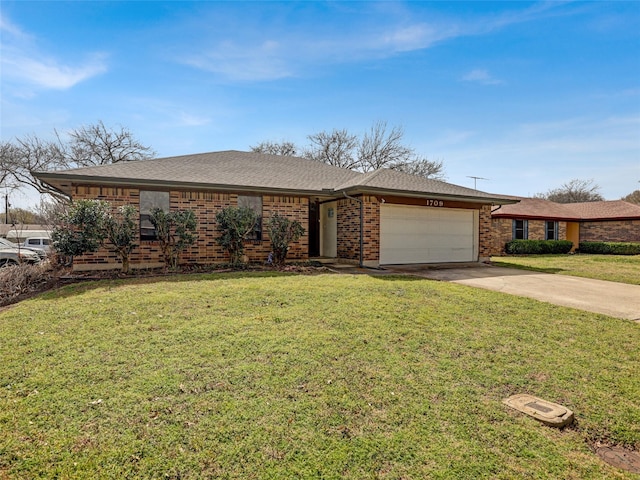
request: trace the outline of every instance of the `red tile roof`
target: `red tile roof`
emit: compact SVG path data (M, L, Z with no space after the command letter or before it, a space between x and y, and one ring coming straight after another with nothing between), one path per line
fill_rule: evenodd
M578 221L640 219L640 205L633 204L622 200L591 202L568 204L561 204L538 198L522 198L518 204L504 205L492 211L492 216L498 218L521 218Z

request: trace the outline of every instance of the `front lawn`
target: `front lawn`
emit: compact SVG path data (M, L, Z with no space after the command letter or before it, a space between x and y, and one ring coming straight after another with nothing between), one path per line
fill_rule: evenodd
M571 255L540 255L492 257L492 265L519 268L550 273L555 273L640 285L640 255L631 256L623 255L569 254Z
M640 324L464 286L415 278L336 275L306 276L252 273L101 282L73 285L24 302L0 315L0 478L236 478L241 479L322 478L580 479L639 478L603 463L591 450L598 443L640 448ZM532 393L575 410L576 426L559 432L502 405L503 398L516 393Z

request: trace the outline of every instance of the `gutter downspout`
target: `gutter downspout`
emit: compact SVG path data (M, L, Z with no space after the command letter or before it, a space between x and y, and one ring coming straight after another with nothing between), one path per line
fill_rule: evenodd
M363 269L363 229L364 231L363 224L363 200L350 196L345 192L343 192L344 197L359 202L360 206L360 237L359 260L359 267Z

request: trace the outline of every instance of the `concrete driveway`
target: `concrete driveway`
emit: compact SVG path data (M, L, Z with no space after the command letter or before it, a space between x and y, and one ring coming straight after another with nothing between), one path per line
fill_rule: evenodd
M384 266L387 272L414 275L431 279L451 282L531 298L550 303L635 321L640 321L640 285L633 285L562 275L542 273L480 264L466 266L435 267L431 265L410 265Z

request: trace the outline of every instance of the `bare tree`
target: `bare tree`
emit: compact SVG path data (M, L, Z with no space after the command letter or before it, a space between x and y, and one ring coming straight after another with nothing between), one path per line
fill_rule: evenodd
M264 141L254 146L251 146L250 148L252 152L259 153L275 155L290 156L295 156L299 155L299 150L297 146L292 142L287 141L275 142L268 141Z
M446 174L445 176L443 161L433 161L429 160L425 157L421 158L418 157L410 161L404 163L400 163L393 166L390 168L409 174L442 181L446 179Z
M414 175L440 180L445 180L443 161L431 161L426 158L416 155L413 149L403 144L404 131L402 127L394 127L389 130L386 121L377 121L361 138L345 129L335 129L330 132L323 131L307 136L310 145L301 150L294 143L285 141L279 142L264 141L250 148L255 152L279 155L301 155L307 158L343 168L366 172L382 168L390 168Z
M640 205L640 190L636 190L634 191L621 199L630 203L634 203Z
M59 200L64 200L66 197L34 177L31 172L39 171L57 170L72 167L67 161L67 157L64 151L64 146L60 143L41 139L35 136L26 136L11 142L3 142L0 148L3 163L8 172L7 179L11 180L19 186L30 186L41 194L48 194Z
M107 129L101 121L94 125L85 126L67 132L69 138L66 142L56 130L54 140L46 140L33 135L17 138L13 142L0 142L0 176L5 182L12 181L19 186L30 186L41 194L47 194L60 201L67 201L66 196L46 185L33 176L31 172L52 171L71 168L101 165L120 162L141 160L150 158L156 153L149 147L145 146L135 139L130 131L122 127L118 130Z
M588 180L574 179L557 188L549 190L545 193L536 194L534 198L541 198L558 203L575 203L601 201L605 199L599 192L600 187L594 183L593 179Z
M47 198L41 198L39 205L34 208L35 214L39 220L39 224L45 226L47 230L52 231L59 223L60 218L63 218L68 212L69 204L67 203L57 201Z
M119 130L107 129L101 120L97 124L80 127L69 132L70 141L66 150L68 161L80 167L109 164L127 161L136 161L148 159L156 155L152 148L144 145L134 138L130 131L120 125Z
M331 133L324 131L311 135L307 136L311 144L304 154L305 157L331 165L348 169L358 170L361 166L359 161L355 154L358 144L357 136L350 133L345 129L334 129Z
M377 121L364 135L358 147L358 159L361 169L365 172L382 168L392 168L399 165L411 162L414 154L414 150L402 144L402 139L404 135L403 128L395 126L389 131L387 131L387 122Z
M12 157L12 145L7 142L0 142L0 185L5 185L9 178L10 174L10 160Z

